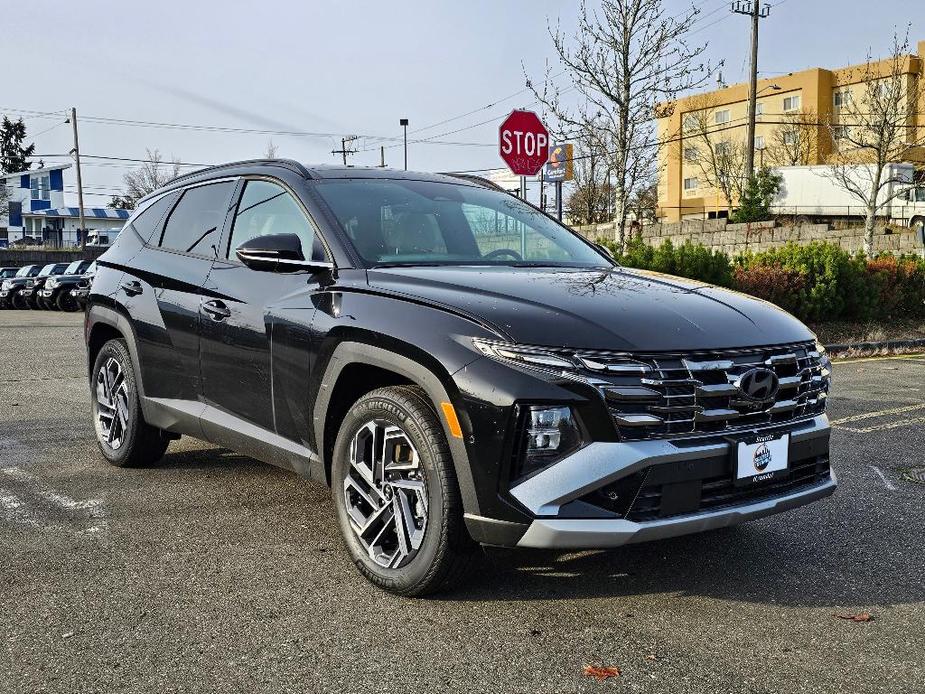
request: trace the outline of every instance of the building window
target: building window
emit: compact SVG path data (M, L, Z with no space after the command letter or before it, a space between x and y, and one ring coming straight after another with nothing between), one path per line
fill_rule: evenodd
M793 145L797 144L798 140L798 134L793 131L785 131L783 134L783 143L786 145Z
M685 191L692 191L698 189L699 182L697 177L692 177L688 178L685 178L683 183Z
M725 124L730 122L730 112L727 108L726 110L718 111L715 113L714 118L716 124Z
M699 153L697 147L686 147L684 150L684 160L691 162L695 162L699 160Z
M789 112L796 111L800 109L800 95L795 95L784 98L783 107L784 112Z
M728 141L719 141L715 147L715 151L717 156L724 156L728 155L731 151L731 143Z
M683 119L683 123L682 127L685 132L689 132L693 131L697 129L698 121L697 116L693 114L686 114Z
M835 110L838 110L850 104L851 100L851 92L846 90L847 91L835 91L833 98L833 102Z
M764 114L764 104L762 103L756 103L756 116L760 116Z
M31 199L36 200L50 200L50 178L47 176L31 176L30 179Z
M761 150L765 148L765 140L764 136L755 136L755 150Z
M842 140L848 138L848 130L847 126L842 125L838 125L833 128L833 136L836 141Z

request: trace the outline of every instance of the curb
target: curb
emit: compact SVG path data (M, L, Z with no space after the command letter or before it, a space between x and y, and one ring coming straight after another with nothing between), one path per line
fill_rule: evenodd
M925 338L921 339L899 340L891 340L879 342L861 342L857 343L833 344L825 345L826 349L830 356L835 356L850 351L878 351L885 350L890 351L899 349L920 348L925 349Z

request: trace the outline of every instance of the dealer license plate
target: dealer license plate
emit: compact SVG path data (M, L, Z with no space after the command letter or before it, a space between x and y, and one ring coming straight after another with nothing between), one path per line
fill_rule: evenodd
M788 459L790 435L785 434L781 436L759 436L747 441L738 441L737 446L736 484L746 484L767 481L786 474L788 466Z

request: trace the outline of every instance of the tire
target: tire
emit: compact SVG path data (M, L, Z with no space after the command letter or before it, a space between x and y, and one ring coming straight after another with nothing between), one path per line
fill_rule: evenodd
M96 357L91 375L91 410L99 448L104 458L111 464L118 467L143 467L152 465L162 458L169 443L168 437L159 429L149 426L143 419L131 356L124 341L120 339L114 339L105 343ZM104 368L108 380L104 383Z
M335 441L332 469L332 490L339 526L352 560L362 574L377 587L402 596L421 596L449 589L464 580L476 562L480 548L469 536L464 524L462 504L449 447L437 414L424 392L416 387L398 386L377 389L361 397L345 416ZM382 442L383 467L365 465L361 458L376 459L372 452L377 438ZM390 473L392 482L382 479L387 457L410 469ZM398 518L405 518L405 528L414 523L413 530L403 534L404 548L399 541ZM357 528L366 523L370 531L363 540ZM351 455L362 448L367 452L355 454L357 464L353 464ZM362 486L365 496L358 491Z
M54 301L54 306L59 310L65 312L73 312L78 310L78 306L76 300L66 291L60 291ZM52 303L50 299L48 303Z
M25 310L29 308L28 304L25 299L21 294L17 292L13 296L11 302L12 308L18 310Z

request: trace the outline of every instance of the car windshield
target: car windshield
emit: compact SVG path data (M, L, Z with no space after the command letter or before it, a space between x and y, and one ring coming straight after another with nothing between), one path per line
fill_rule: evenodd
M613 264L591 246L538 210L506 193L470 185L395 179L350 179L320 181L315 188L331 210L364 261L371 266L416 265L476 265L606 267Z
M37 276L42 277L50 275L55 267L55 264L50 264L43 267Z
M84 261L80 260L75 261L68 265L63 274L69 275L78 273L80 271L80 267Z
M17 270L16 277L23 277L28 276L35 266L25 266Z

